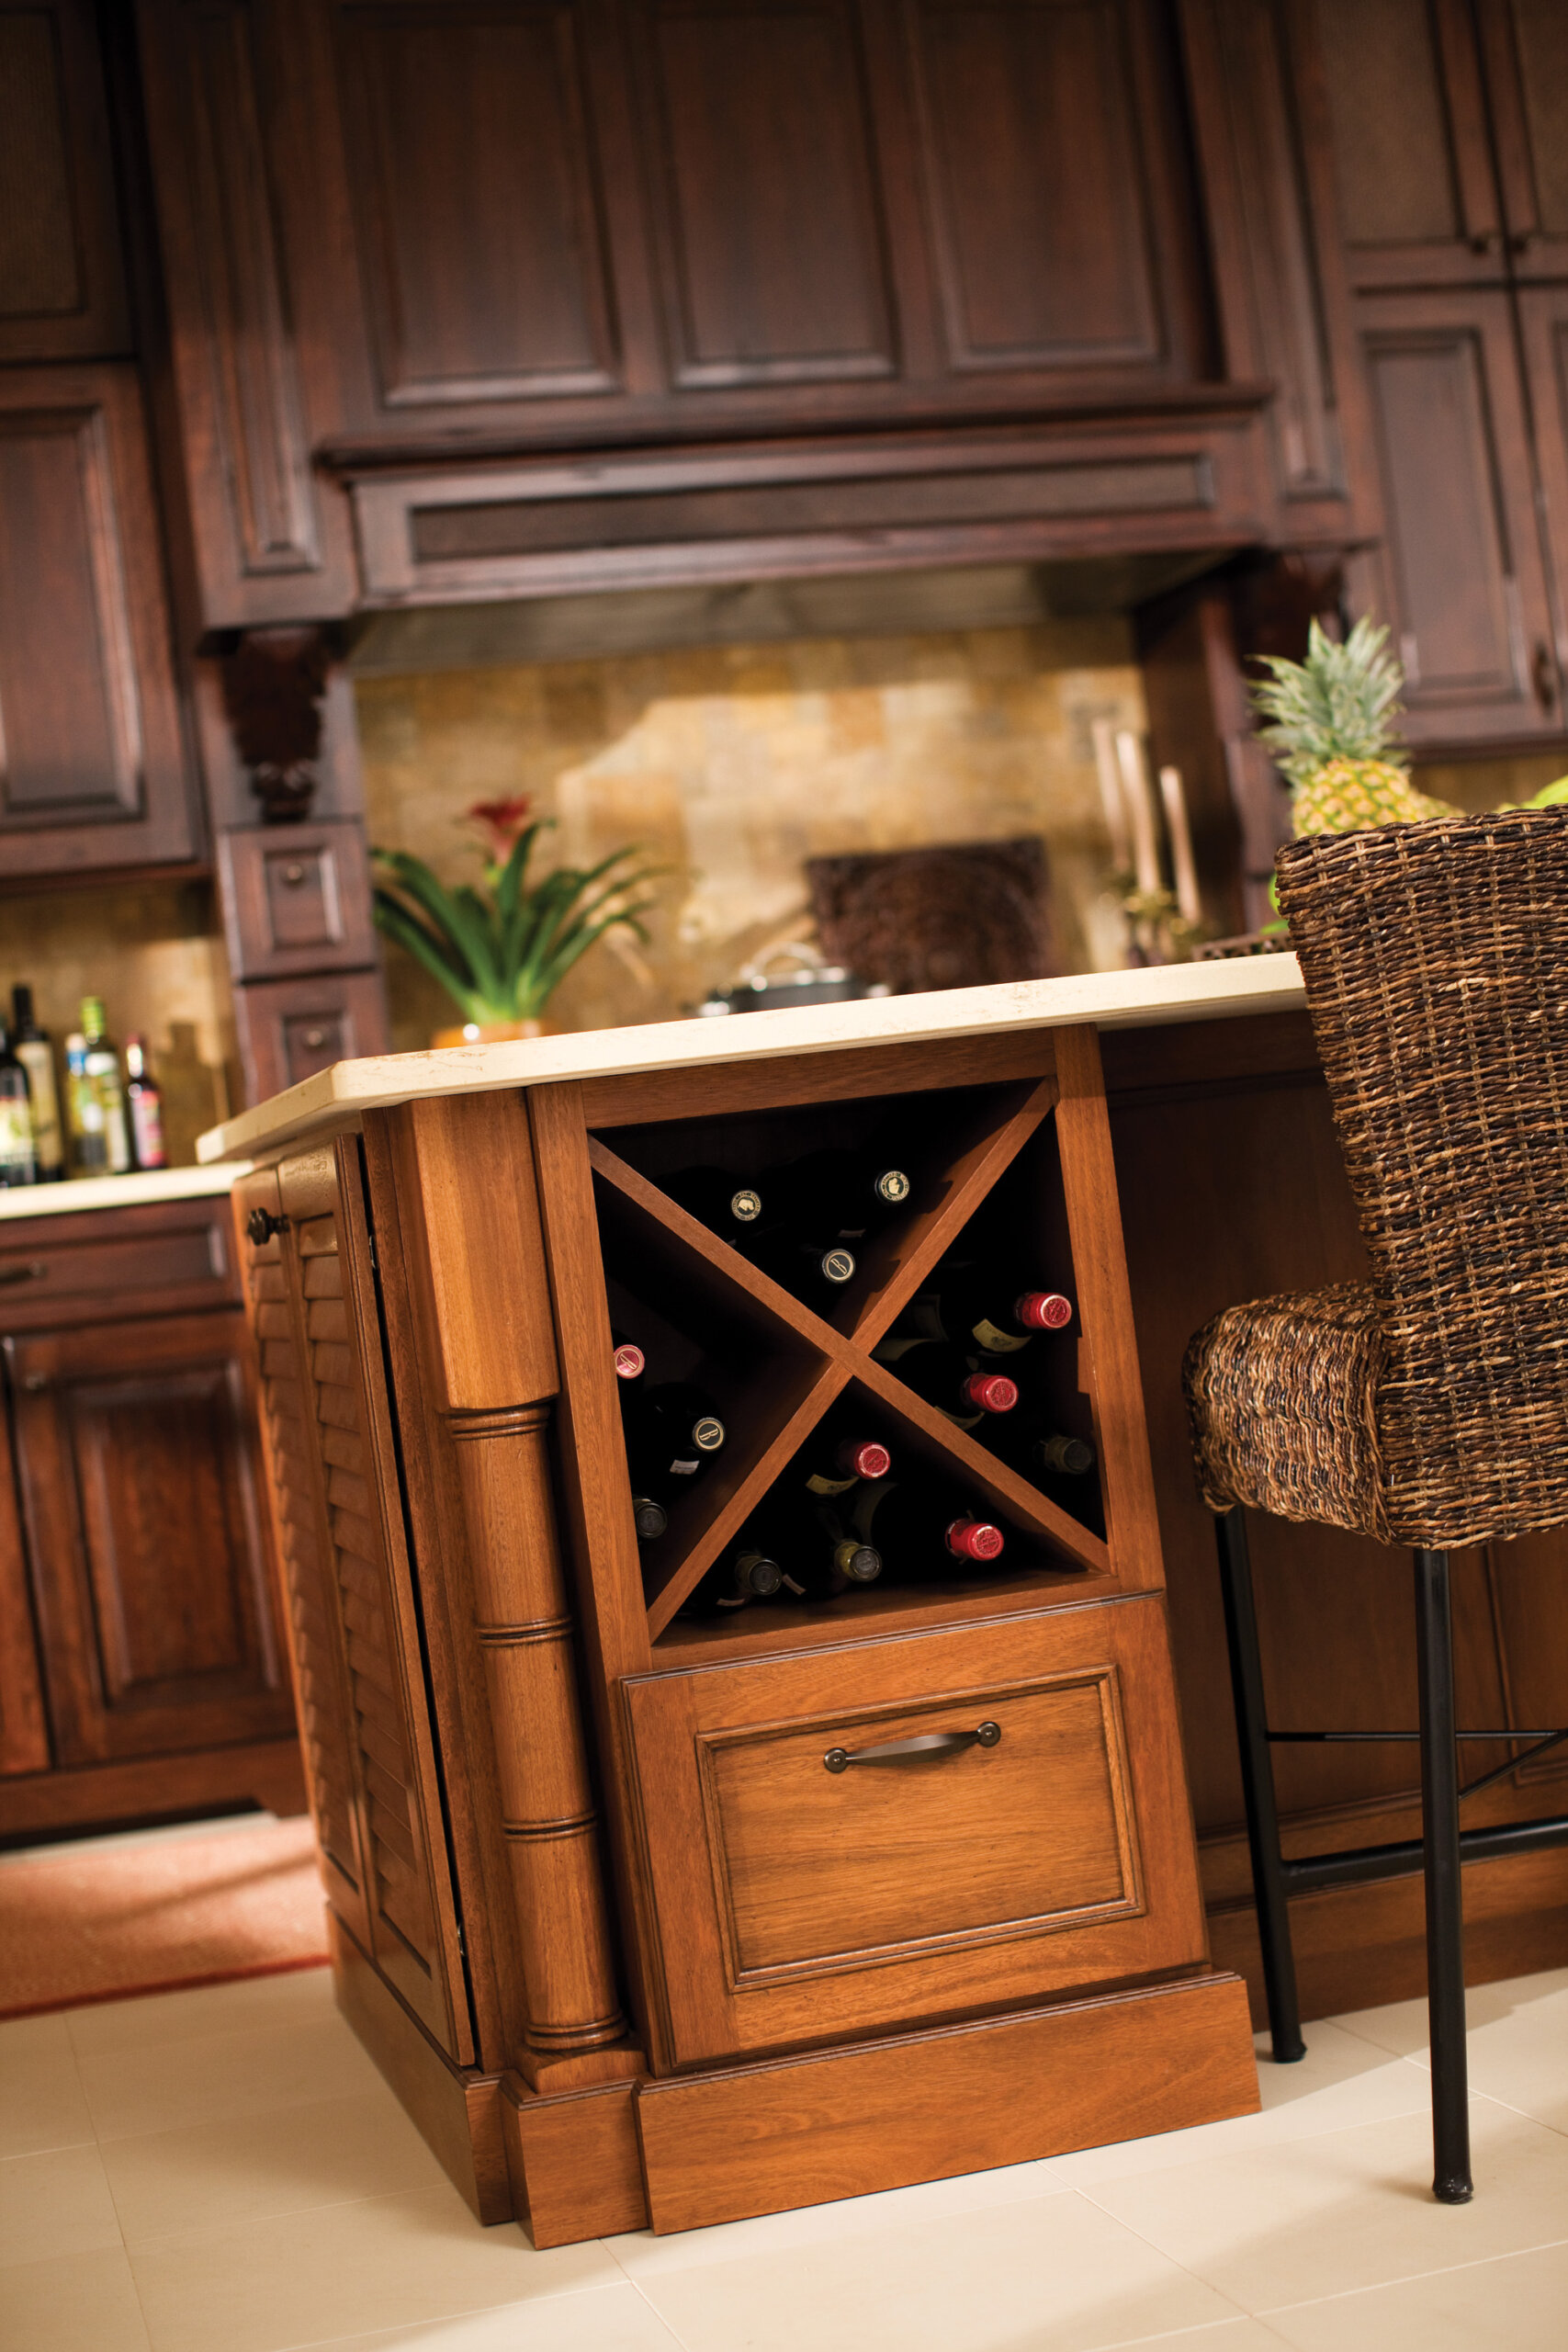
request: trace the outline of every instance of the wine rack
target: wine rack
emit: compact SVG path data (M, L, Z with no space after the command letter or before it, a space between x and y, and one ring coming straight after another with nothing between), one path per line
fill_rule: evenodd
M696 1377L721 1400L729 1438L723 1453L672 1509L666 1532L641 1551L648 1625L657 1661L688 1652L731 1655L802 1639L851 1639L910 1616L921 1623L1032 1606L1112 1581L1102 1494L1092 1478L1087 1511L1072 1511L916 1393L872 1352L953 1248L978 1227L1007 1235L1026 1264L1078 1296L1054 1117L1057 1081L1047 1074L1006 1084L938 1091L895 1102L899 1159L914 1175L910 1201L869 1240L851 1282L813 1306L770 1277L660 1190L660 1175L694 1160L736 1168L775 1164L874 1120L886 1128L888 1102L800 1107L758 1118L687 1120L591 1135L589 1149L610 1320L646 1342L661 1376ZM681 1606L758 1507L826 1413L850 1396L895 1451L898 1470L957 1484L1005 1528L1009 1549L998 1565L908 1587L893 1581L835 1600L742 1610L720 1622L677 1619ZM1054 1368L1053 1408L1059 1426L1100 1438L1089 1338L1077 1314L1071 1329L1031 1343Z

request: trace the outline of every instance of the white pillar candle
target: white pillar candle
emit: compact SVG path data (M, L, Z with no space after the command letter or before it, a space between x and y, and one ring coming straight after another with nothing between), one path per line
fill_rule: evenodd
M1172 865L1174 886L1179 912L1185 921L1196 926L1203 920L1189 819L1180 771L1171 764L1159 768L1158 778Z
M1091 723L1091 735L1106 826L1111 843L1113 866L1119 873L1132 870L1132 851L1122 790L1116 755L1114 725L1108 719L1098 719Z
M1118 730L1115 739L1115 749L1132 835L1134 870L1139 893L1148 895L1159 892L1164 886L1156 838L1155 808L1141 737L1131 730Z

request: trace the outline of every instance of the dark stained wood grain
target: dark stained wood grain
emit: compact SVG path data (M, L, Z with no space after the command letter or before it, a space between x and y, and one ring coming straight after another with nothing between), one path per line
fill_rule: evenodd
M62 1329L109 1318L135 1323L146 1317L219 1307L236 1302L242 1295L226 1199L216 1198L144 1204L115 1210L69 1211L56 1217L43 1215L0 1227L0 1330Z
M226 830L218 842L226 944L231 978L247 982L371 965L376 956L368 863L362 824L341 820Z
M130 329L104 76L95 12L88 0L7 0L0 9L0 361L51 360L115 356L130 351Z
M379 966L362 970L317 972L304 978L252 981L234 988L235 1028L249 1102L262 1102L337 1062L386 1050L388 1040L385 987Z
M1180 1984L755 2069L640 2086L637 2105L653 2226L659 2233L792 2207L805 2180L820 2198L854 2196L1254 2110L1258 2096L1243 1987L1233 1975L1201 1975Z

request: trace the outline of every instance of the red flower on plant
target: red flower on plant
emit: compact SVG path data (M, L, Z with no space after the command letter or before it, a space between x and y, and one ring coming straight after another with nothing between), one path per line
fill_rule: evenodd
M498 863L505 860L525 825L532 804L530 796L472 804L465 812L465 820L479 830L485 836L492 856Z

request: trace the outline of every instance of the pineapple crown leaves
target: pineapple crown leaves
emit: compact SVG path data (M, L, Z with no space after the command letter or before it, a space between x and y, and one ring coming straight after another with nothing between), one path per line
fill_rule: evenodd
M1258 732L1293 786L1307 783L1332 761L1379 762L1404 773L1409 759L1393 735L1404 678L1398 661L1385 650L1389 630L1363 616L1342 644L1327 637L1315 618L1311 622L1306 660L1300 663L1280 656L1258 657L1269 674L1250 689L1254 710L1268 722Z

